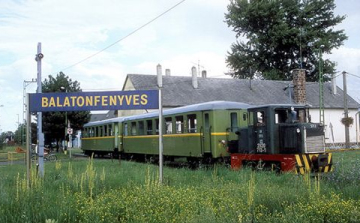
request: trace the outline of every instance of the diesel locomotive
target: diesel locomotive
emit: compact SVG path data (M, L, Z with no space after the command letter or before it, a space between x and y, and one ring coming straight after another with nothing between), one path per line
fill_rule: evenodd
M266 105L258 107L251 106L247 104L235 102L215 101L164 110L163 115L163 153L165 161L173 161L188 162L192 164L198 163L231 162L232 169L237 169L245 165L260 169L269 168L279 171L295 171L302 174L306 172L326 172L331 171L332 161L331 153L326 153L324 143L324 127L317 123L311 123L309 114L305 106L289 105ZM123 158L154 162L158 162L159 140L159 116L158 111L144 114L87 123L84 127L84 131L82 139L82 148L85 154L89 155L93 154L100 155L112 154Z

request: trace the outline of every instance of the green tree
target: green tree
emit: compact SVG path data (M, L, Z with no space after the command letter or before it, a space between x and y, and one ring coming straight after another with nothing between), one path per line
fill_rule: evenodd
M14 140L16 144L21 145L26 145L26 124L20 124L14 134ZM31 123L31 142L32 144L36 144L37 142L37 127L36 123Z
M307 81L317 81L319 76L319 58L320 52L330 54L332 49L337 48L342 45L347 38L343 30L335 30L334 27L345 19L345 16L335 16L333 11L335 7L334 0L231 0L228 8L228 12L225 16L227 24L236 32L237 42L232 44L231 50L228 54L226 61L228 65L232 70L230 75L237 78L253 78L255 74L265 79L286 80L291 80L291 70L300 68L307 69ZM323 70L324 74L333 74L335 71L335 63L327 59L323 63ZM325 81L329 78L324 76Z
M14 134L14 140L16 144L21 145L26 145L26 125L24 124L20 124ZM32 144L37 144L37 127L36 123L31 123L31 139L30 139Z
M43 112L43 130L45 137L45 144L50 145L50 143L55 141L58 142L65 139L65 127L68 127L65 123L66 118L71 123L71 127L75 132L82 129L84 124L90 120L90 111L78 111L76 112ZM49 75L47 80L46 78L42 84L42 89L43 93L58 92L66 91L67 92L81 92L80 84L78 81L74 81L62 72L61 72L55 77Z

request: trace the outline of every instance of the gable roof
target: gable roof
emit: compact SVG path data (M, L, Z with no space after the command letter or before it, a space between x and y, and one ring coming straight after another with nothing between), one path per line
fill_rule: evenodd
M197 78L198 82L198 88L194 89L192 85L192 77L186 76L163 76L163 86L162 90L163 100L163 106L170 107L175 107L212 101L232 101L245 103L251 105L274 104L290 104L294 103L292 89L291 94L292 101L290 102L289 92L286 88L293 82L289 81L254 80L250 81L245 79L207 78ZM129 80L136 90L153 90L157 89L157 75L128 74L125 84ZM344 108L343 97L344 99L343 91L337 87L337 94L333 96L331 88L331 83L324 83L324 108ZM306 99L309 106L315 108L319 108L319 86L317 82L306 82ZM348 96L348 108L359 108L360 106L354 99Z

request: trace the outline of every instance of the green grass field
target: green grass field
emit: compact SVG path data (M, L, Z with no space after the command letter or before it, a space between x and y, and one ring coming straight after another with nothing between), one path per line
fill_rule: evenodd
M190 170L186 169L164 168L164 185L158 185L158 166L152 165L122 161L81 159L70 160L63 156L61 161L45 164L45 178L36 177L36 168L32 168L31 187L27 188L25 168L24 164L0 166L0 222L204 222L208 223L213 222L360 222L360 151L334 152L335 172L322 176L320 180L308 176L299 176L291 174L284 174L278 175L271 172L256 172L246 169L239 171L232 171L222 166L216 166L210 169Z

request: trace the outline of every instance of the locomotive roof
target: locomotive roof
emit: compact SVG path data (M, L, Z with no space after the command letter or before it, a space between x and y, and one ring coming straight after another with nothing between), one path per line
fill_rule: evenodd
M292 107L297 108L308 108L310 107L306 105L292 104L266 104L268 105L264 105L252 106L248 108L250 109L263 108L267 107L278 108L288 108Z
M217 110L238 109L246 109L250 107L250 105L243 103L238 102L220 101L210 101L212 102L208 102L191 105L176 108L168 109L163 111L163 115L170 115L183 113L199 111ZM144 114L125 117L124 116L124 121L138 119L153 117L158 116L158 111L154 112Z

